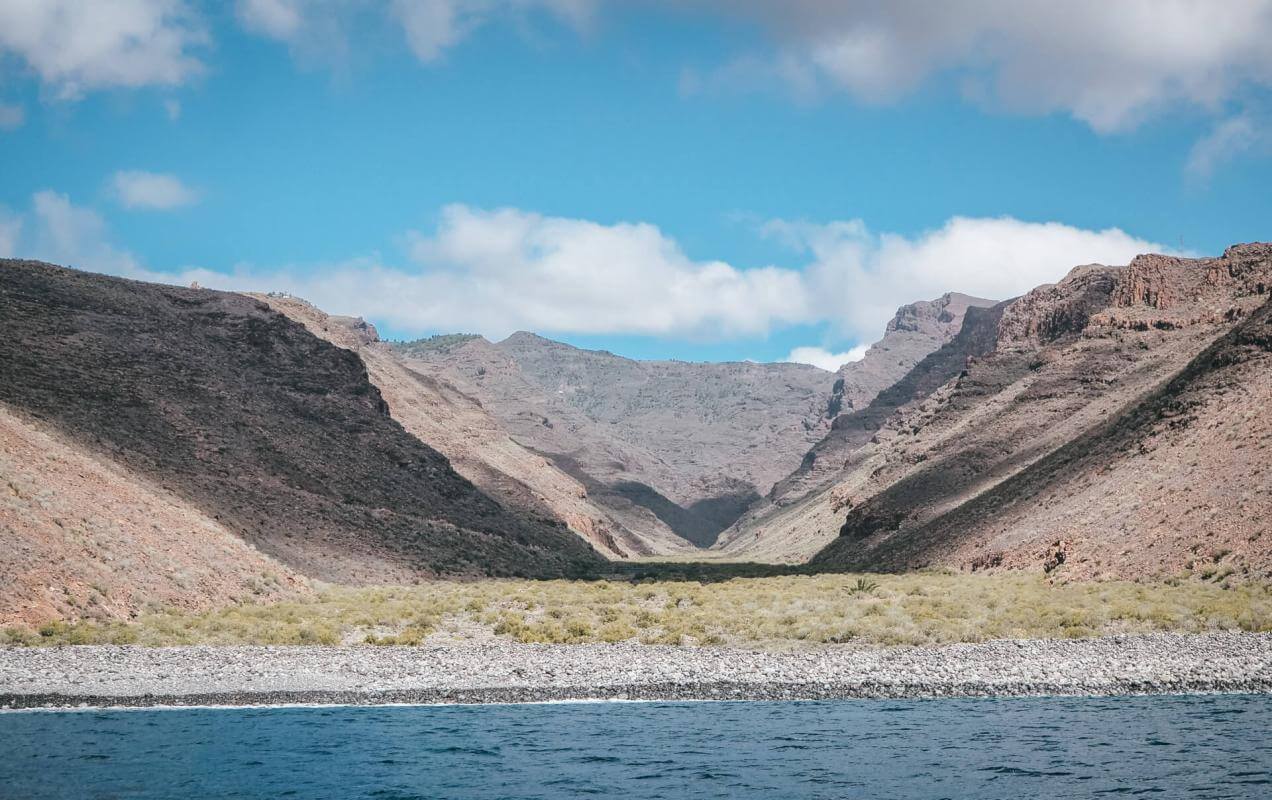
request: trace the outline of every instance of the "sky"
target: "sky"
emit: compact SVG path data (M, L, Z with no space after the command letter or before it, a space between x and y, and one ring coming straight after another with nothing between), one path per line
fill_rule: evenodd
M1120 264L1146 251L1214 255L1233 243L1272 237L1272 0L1194 0L893 2L580 0L113 0L0 0L0 256L29 257L127 277L234 290L291 292L333 313L364 316L388 339L461 331L497 339L519 329L636 358L799 360L830 368L861 355L901 304L955 290L1005 300L1089 262Z

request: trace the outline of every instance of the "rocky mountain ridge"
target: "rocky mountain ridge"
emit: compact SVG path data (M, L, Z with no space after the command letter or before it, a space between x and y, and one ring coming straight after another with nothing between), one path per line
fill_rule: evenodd
M811 564L813 569L1036 569L1067 578L1194 572L1205 577L1272 576L1272 244L1233 245L1217 259L1140 255L1125 266L1077 266L1060 281L998 304L954 294L903 308L865 360L832 373L796 364L639 362L522 333L496 343L464 334L387 344L365 320L333 316L287 295L248 296L127 281L26 261L0 260L0 537L0 623L135 614L157 603L197 608L234 599L307 594L313 579L346 583L408 582L438 575L595 575L607 568L601 557L702 557Z
M1076 268L1058 284L1039 287L1003 308L988 349L982 320L982 354L971 354L963 371L926 397L898 406L867 442L851 450L831 485L732 534L724 548L732 556L800 559L825 546L813 563L836 567L901 569L930 564L974 568L1007 566L1057 569L1057 558L1069 575L1130 575L1196 566L1199 553L1223 561L1222 569L1265 571L1272 565L1271 495L1259 461L1267 455L1268 360L1256 345L1262 340L1272 265L1272 245L1236 245L1214 260L1142 255L1123 268L1094 265ZM1171 409L1186 397L1202 421L1159 429L1143 422L1146 407Z

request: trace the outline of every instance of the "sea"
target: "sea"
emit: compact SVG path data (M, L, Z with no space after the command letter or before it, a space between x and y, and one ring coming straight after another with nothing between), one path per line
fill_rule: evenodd
M0 713L0 798L309 798L405 800L409 798L864 798L1103 798L1122 795L1161 798L1272 798L1272 696L1213 695L1095 698L872 700L812 702L615 702L464 706L213 708L125 710L13 711Z

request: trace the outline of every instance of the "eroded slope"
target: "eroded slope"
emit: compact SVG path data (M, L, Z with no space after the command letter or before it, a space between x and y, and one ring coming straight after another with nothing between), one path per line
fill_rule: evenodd
M41 623L53 619L126 619L156 605L201 610L236 602L307 594L308 582L294 571L251 546L229 529L174 493L108 459L100 458L0 403L0 626Z
M1081 267L1056 286L1040 287L1006 309L995 349L926 401L899 410L871 442L854 453L841 481L801 509L802 521L827 528L840 518L839 536L814 561L827 565L892 569L932 564L972 567L1055 565L1057 556L1075 572L1133 574L1179 566L1204 550L1239 552L1244 568L1267 569L1266 516L1247 518L1249 511L1267 511L1266 476L1256 462L1267 435L1258 416L1268 408L1266 359L1254 356L1206 381L1188 382L1189 406L1204 410L1205 420L1158 443L1137 419L1167 391L1166 408L1185 389L1170 381L1197 372L1199 364L1225 362L1223 337L1237 326L1258 341L1264 301L1272 280L1272 248L1264 244L1231 247L1222 258L1193 260L1141 255L1125 268Z
M628 529L612 511L592 500L585 485L556 466L552 461L516 443L477 399L417 362L412 370L391 345L380 341L373 327L360 319L332 316L299 299L285 295L258 296L273 308L300 322L315 335L356 353L366 365L370 379L387 403L391 415L409 432L447 457L456 471L507 506L558 519L608 557L623 558L641 555L678 553L692 550L690 544L654 520L642 520L639 535Z
M507 511L455 472L444 457L409 434L391 417L358 356L320 339L260 302L242 295L148 284L79 272L36 262L0 261L0 362L5 368L0 400L75 444L161 486L268 555L306 575L341 582L408 582L431 573L561 575L592 569L600 560L593 550L563 527Z

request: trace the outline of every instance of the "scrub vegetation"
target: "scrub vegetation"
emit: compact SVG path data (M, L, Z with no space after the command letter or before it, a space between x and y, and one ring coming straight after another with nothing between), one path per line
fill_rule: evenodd
M51 623L37 629L10 629L0 634L0 643L15 645L112 644L171 645L200 644L327 644L416 645L427 642L502 637L522 642L581 643L630 641L683 646L724 645L773 649L832 644L885 645L926 645L1008 638L1074 638L1159 631L1272 631L1272 586L1261 583L1222 583L1191 578L1149 583L1123 581L1054 583L1041 576L1021 573L981 574L924 572L899 575L815 575L743 578L715 581L530 581L526 580L444 581L401 587L325 587L312 599L266 603L248 603L201 613L168 609L149 612L129 622Z

